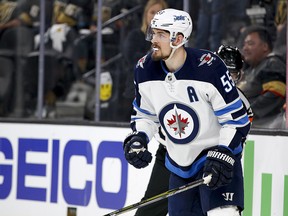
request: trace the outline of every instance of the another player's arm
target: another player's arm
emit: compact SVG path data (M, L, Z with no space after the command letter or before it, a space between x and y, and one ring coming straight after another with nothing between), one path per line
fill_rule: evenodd
M212 179L208 186L212 189L216 189L231 182L233 177L233 171L236 155L242 152L242 143L243 137L246 137L250 129L250 122L248 118L247 113L240 98L234 83L225 65L219 65L214 85L215 85L213 96L210 102L211 102L214 112L218 119L220 125L222 126L220 132L219 144L208 151L204 168L204 177L212 173Z
M239 96L241 99L243 103L245 109L247 113L250 123L254 122L253 121L254 115L254 113L251 107L250 102L249 102L247 97L245 95L241 90L242 89L237 88L237 89Z

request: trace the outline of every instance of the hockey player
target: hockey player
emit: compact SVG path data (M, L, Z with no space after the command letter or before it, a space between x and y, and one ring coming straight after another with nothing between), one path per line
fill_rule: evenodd
M159 134L154 135L156 139L159 143L159 147L156 153L156 157L155 162L145 194L142 200L144 200L162 193L168 190L169 179L170 173L165 167L165 156L166 152L165 141L165 137L160 129ZM221 45L216 53L224 62L226 65L233 80L236 84L241 77L243 64L242 56L238 48L230 46ZM153 216L167 216L168 207L165 199L162 201L142 207L136 211L135 216L144 216L148 215ZM250 122L252 122L253 118L253 113L248 100L242 92L237 88L240 97L247 112ZM246 138L243 138L242 143L244 144Z
M126 160L136 168L144 168L151 162L152 156L148 149L149 140L158 132L158 126L162 127L166 137L166 143L167 153L165 161L166 166L171 172L169 188L175 188L212 173L212 179L210 183L170 197L168 201L169 216L179 215L184 216L189 215L228 216L239 215L244 207L243 177L240 159L242 150L242 139L247 136L250 126L249 120L234 83L223 61L216 55L209 51L183 47L192 32L192 21L188 13L173 9L166 9L157 13L151 22L151 28L148 35L151 40L153 52L145 56L139 60L135 70L135 79L136 97L133 103L134 107L131 126L134 131L124 139L124 149Z
M216 54L224 61L235 84L237 84L239 80L240 80L242 75L243 59L241 54L238 48L236 47L229 46L225 45L221 45L218 49L217 53ZM238 88L237 87L238 93L242 101L245 108L250 121L252 123L254 115L249 102L247 98L242 91Z

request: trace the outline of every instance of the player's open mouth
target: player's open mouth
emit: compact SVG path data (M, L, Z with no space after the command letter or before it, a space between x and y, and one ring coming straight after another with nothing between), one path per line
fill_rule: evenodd
M158 51L160 49L156 47L151 48L154 50L152 51Z

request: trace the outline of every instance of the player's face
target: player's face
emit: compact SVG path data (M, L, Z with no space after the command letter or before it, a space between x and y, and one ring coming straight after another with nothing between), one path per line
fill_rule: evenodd
M258 65L262 59L266 57L268 47L267 44L262 41L259 36L258 33L254 32L246 36L245 40L244 38L244 43L242 51L244 58L244 59L249 65L254 66Z
M241 77L242 71L240 70L229 70L231 76L234 82L237 83Z
M152 29L152 41L151 39L153 53L152 54L152 59L156 61L161 60L166 60L170 55L172 49L170 46L170 33L164 30Z

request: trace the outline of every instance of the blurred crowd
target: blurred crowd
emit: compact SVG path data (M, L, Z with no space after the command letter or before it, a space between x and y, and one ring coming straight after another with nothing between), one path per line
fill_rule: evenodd
M195 0L189 1L189 12L193 21L193 32L189 42L189 46L216 51L221 44L229 45L238 47L243 55L244 65L241 78L237 85L248 97L255 115L253 127L274 128L285 128L286 68L286 40L287 0ZM95 82L96 42L98 2L94 0L45 0L44 69L43 118L93 120L95 109ZM156 12L163 8L169 7L183 10L183 1L131 0L102 0L102 44L100 86L100 121L106 121L129 122L134 95L133 84L133 68L137 60L150 51L150 44L145 39L145 31L151 19ZM35 118L38 95L38 83L40 36L40 0L18 0L12 1L0 0L0 117L8 117ZM160 2L161 8L154 6Z

